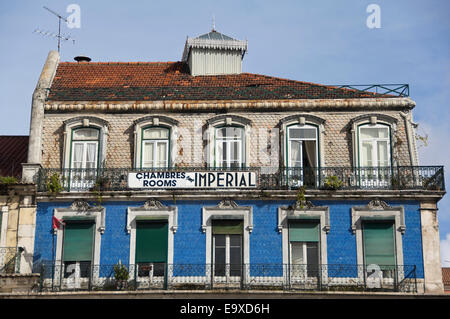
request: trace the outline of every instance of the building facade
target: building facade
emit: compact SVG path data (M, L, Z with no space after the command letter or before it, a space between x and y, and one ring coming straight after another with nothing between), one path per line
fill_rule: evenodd
M136 289L191 287L217 288L344 289L373 289L424 293L443 291L439 251L437 203L445 193L442 166L419 166L412 113L415 103L409 96L408 85L360 87L322 85L242 72L242 63L248 43L233 39L214 30L196 38L187 38L181 62L100 63L80 56L76 62L60 62L58 52L50 52L33 96L28 162L23 167L24 180L37 183L35 227L33 246L33 272L40 272L43 289L88 289L99 286L104 288L121 280Z

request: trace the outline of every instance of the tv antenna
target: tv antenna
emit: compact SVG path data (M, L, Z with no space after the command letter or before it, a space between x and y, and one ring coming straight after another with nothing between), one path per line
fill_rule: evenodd
M71 36L70 35L66 36L65 35L61 35L61 20L62 20L68 23L67 19L56 12L44 6L42 7L47 10L51 13L58 17L58 34L52 33L54 32L44 31L37 29L33 32L38 33L39 33L44 36L48 36L53 37L58 39L58 52L60 52L61 42L61 40L72 40L74 44L75 43L75 39L71 38Z

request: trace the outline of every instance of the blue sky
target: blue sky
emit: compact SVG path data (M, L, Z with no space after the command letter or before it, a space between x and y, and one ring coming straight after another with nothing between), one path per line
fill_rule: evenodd
M61 31L75 38L75 45L70 41L62 43L61 61L72 61L75 55L88 55L95 61L180 61L186 36L196 36L210 31L214 14L216 30L235 38L248 41L249 49L243 64L242 71L326 84L409 83L411 97L418 104L414 110L414 120L419 123L419 134L428 136L428 145L419 148L421 165L445 165L448 173L450 166L450 148L447 142L450 136L450 43L449 39L450 31L450 1L444 0L413 1L409 0L384 1L370 0L265 1L261 0L229 1L142 1L21 0L0 2L0 38L2 42L0 65L0 104L1 116L0 135L28 135L32 93L49 50L56 49L56 40L33 33L35 29L57 32L58 19L42 7L46 6L66 16L66 6L75 3L81 7L81 29L70 29L64 24ZM447 195L439 204L439 213L442 261L444 265L450 266L450 201ZM378 4L381 10L381 29L369 29L366 24L368 4ZM446 173L446 185L450 184Z

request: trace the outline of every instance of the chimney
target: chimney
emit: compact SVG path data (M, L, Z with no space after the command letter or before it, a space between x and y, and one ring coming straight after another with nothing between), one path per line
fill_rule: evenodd
M208 33L195 38L191 38L187 37L183 54L182 61L187 63L189 67L191 75L195 76L200 75L209 75L240 74L242 71L242 61L247 49L247 41L241 41L222 34L214 30Z
M80 63L81 62L90 62L91 60L92 59L86 56L77 56L73 59L76 61Z

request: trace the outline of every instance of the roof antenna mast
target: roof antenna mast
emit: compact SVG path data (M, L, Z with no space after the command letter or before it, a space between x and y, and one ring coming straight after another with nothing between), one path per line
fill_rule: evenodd
M38 29L37 29L33 32L38 33L39 33L45 36L49 36L54 37L58 39L58 52L60 52L61 42L61 40L73 40L74 43L75 41L75 40L69 36L62 36L61 33L61 20L62 20L68 23L67 19L56 12L44 6L43 8L58 17L58 33L57 35L53 33L49 32L42 31Z
M215 29L215 16L213 13L212 18L212 32L213 32L217 31Z

